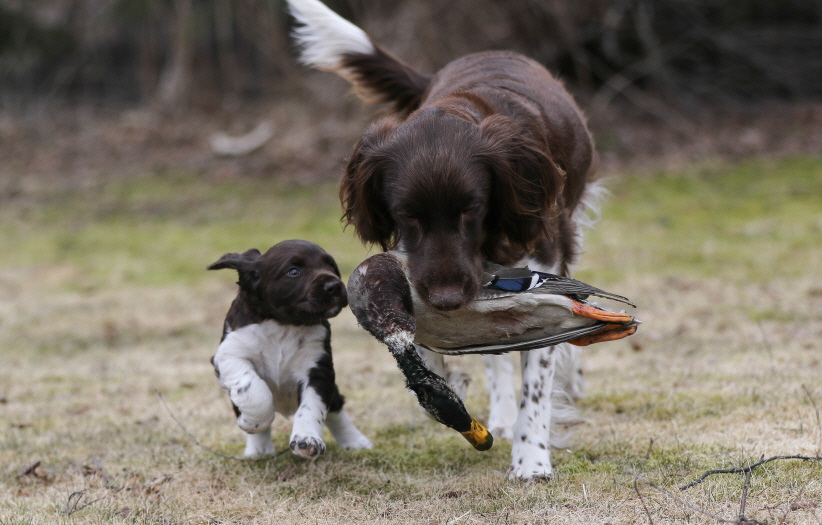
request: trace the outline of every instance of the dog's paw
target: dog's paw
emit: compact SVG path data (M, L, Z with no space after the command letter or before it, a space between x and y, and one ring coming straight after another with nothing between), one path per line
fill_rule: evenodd
M256 434L264 431L269 428L274 418L273 416L269 419L268 417L260 418L250 417L245 413L241 413L237 420L237 423L240 429L249 434Z
M494 436L495 440L496 438L503 439L511 441L513 438L513 426L489 426L488 429L489 433Z
M325 453L326 448L324 442L319 437L303 436L293 436L289 445L292 452L296 455L306 459L315 459Z
M550 469L547 472L543 470L531 471L524 469L521 467L516 468L512 465L508 470L508 479L512 481L519 481L526 482L527 484L547 482L551 481L554 477Z
M511 467L508 474L509 479L517 479L530 482L535 481L545 481L553 479L550 451L544 444L534 443L527 439L524 441L515 440L512 449L512 458Z
M345 449L372 449L373 445L369 439L360 433L359 432L355 435L347 436L346 439L337 440L337 444L341 447Z
M271 437L270 432L265 432L253 434L247 434L246 446L243 455L246 457L253 457L270 455L275 453L275 449L271 441Z

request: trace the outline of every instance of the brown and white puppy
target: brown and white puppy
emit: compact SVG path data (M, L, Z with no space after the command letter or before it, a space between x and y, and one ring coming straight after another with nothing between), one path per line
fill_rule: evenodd
M484 260L510 266L530 265L533 269L568 276L576 261L589 206L594 201L596 154L582 113L562 84L537 62L515 52L493 51L472 54L453 60L434 75L421 74L377 45L365 32L332 12L318 0L287 0L298 25L295 32L303 63L336 73L348 80L365 99L392 104L395 113L370 125L355 146L340 186L345 219L364 242L406 253L410 281L423 300L439 311L457 310L476 295ZM549 429L572 417L568 401L582 394L577 350L561 345L522 354L522 388L518 404L514 394L513 366L509 356L485 358L491 391L490 430L513 440L511 476L526 479L551 477L551 471ZM444 376L441 357L419 350L430 369Z
M230 268L239 273L239 291L228 312L220 345L212 361L220 383L229 393L240 428L248 434L244 456L254 456L274 453L270 428L276 412L284 416L295 416L289 446L294 454L311 460L324 453L323 424L327 425L338 444L345 448L371 448L372 444L352 423L343 408L344 399L336 384L331 352L329 319L337 315L347 304L347 296L337 265L331 256L314 243L301 240L289 240L278 243L263 254L254 248L243 253L228 253L207 268L211 270Z

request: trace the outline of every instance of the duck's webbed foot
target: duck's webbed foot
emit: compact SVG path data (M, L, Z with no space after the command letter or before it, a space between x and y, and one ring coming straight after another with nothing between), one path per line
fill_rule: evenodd
M348 294L351 308L361 326L379 340L388 346L406 380L407 387L415 393L421 406L439 422L458 431L478 450L488 450L494 439L484 426L468 414L462 402L442 377L435 374L425 367L413 344L416 325L414 317L411 290L401 263L394 255L383 253L371 257L361 264L352 274L348 284Z

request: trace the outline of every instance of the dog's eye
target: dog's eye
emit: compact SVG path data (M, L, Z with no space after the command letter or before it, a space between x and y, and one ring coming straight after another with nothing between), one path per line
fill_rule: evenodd
M462 212L464 214L469 214L478 210L479 206L478 204L472 204L474 205L470 205L463 207Z
M301 270L295 267L291 267L287 272L287 275L291 277L295 277L301 275Z
M404 218L408 220L417 220L417 215L412 212L401 212L400 215Z

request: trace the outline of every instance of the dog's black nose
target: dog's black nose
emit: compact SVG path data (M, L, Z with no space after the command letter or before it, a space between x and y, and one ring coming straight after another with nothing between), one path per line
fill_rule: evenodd
M328 295L339 295L343 288L342 282L338 280L327 281L323 286L323 291Z

